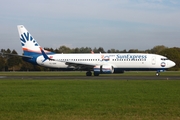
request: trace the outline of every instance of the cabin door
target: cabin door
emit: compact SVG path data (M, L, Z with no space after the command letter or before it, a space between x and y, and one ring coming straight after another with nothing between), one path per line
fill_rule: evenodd
M152 56L152 65L155 65L156 63L156 56Z

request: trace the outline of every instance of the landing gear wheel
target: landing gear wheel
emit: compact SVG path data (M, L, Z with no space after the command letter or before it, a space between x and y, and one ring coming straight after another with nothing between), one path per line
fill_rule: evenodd
M99 73L95 73L94 71L94 76L99 76Z
M92 72L91 71L87 71L86 74L86 76L92 76Z
M158 72L156 72L156 76L159 76L161 74Z

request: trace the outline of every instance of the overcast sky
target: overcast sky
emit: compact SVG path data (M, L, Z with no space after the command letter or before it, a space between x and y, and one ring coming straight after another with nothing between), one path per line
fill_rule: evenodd
M15 49L18 53L22 53L17 29L17 25L23 24L42 47L54 48L58 48L63 45L65 45L71 48L80 47L102 47L106 50L113 48L115 49L122 50L136 49L143 50L150 49L157 45L164 45L168 47L180 47L180 0L37 0L0 0L0 42L0 49Z

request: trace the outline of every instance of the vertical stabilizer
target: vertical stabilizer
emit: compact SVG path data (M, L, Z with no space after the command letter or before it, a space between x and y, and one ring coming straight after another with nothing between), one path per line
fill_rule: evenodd
M23 25L18 25L17 27L18 29L20 40L24 54L24 55L28 55L41 54L41 52L39 48L40 48L39 44L37 42L33 37L27 30ZM50 52L46 51L44 52L48 53Z

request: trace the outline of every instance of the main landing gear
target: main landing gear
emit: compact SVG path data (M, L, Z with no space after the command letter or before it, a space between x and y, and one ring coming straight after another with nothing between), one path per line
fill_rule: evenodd
M87 71L86 74L86 76L92 76L92 72L91 71ZM99 76L99 73L94 72L94 76Z
M86 74L86 76L92 76L92 72L91 71L87 71Z

